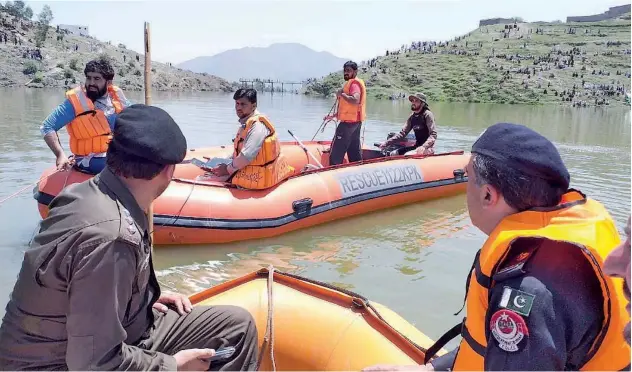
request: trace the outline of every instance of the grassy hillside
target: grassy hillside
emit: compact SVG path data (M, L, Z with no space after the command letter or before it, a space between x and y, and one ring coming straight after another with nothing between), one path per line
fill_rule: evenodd
M144 56L134 51L126 49L124 45L115 46L91 37L76 36L50 26L48 30L47 38L40 50L41 59L36 53L36 42L37 22L13 16L0 9L0 86L58 87L63 88L71 86L84 80L83 68L88 61L102 55L107 55L112 59L116 75L114 82L125 90L144 90ZM189 72L158 62L152 61L152 89L180 91L187 90L210 91L230 91L234 88L232 84L225 80L212 75ZM143 37L141 30L138 37ZM7 35L7 42L3 39Z
M369 95L379 98L402 99L410 92L422 91L433 101L478 102L581 105L621 105L625 103L625 92L630 91L630 13L617 19L592 23L521 23L506 25L483 26L461 37L434 45L414 43L361 64L359 76L367 83ZM305 90L305 94L330 95L344 83L341 71L310 83Z

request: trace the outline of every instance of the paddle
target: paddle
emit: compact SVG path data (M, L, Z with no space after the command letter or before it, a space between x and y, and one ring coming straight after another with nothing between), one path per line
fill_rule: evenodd
M313 141L320 130L321 133L325 131L324 130L326 126L329 122L333 121L335 121L331 119L327 120L326 117L331 116L332 113L338 102L338 99L336 99L333 104L331 108L320 126L319 127L311 140Z
M324 168L323 166L316 158L304 145L292 132L291 130L288 130L289 134L296 140L298 144L308 156L312 158L320 168Z

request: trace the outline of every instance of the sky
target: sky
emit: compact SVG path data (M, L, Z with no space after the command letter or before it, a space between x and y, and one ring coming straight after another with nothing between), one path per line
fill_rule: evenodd
M25 1L37 15L45 3L50 6L54 15L53 24L87 25L91 35L103 41L110 41L114 44L123 43L129 48L142 53L144 36L143 32L144 22L150 22L152 60L176 64L200 56L210 56L227 50L253 46L264 47L274 43L294 42L303 44L317 51L328 51L339 57L360 61L384 54L385 50L397 48L412 41L447 40L467 33L477 27L480 19L500 17L521 17L527 21L540 21L565 20L567 16L589 15L605 12L610 6L625 5L625 0L453 0L434 1L416 0L385 0L371 1L349 0L239 0L175 1L157 0L135 1L100 1L96 0L52 1Z

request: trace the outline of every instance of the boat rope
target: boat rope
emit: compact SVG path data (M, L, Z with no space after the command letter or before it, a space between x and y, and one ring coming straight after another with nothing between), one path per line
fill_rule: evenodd
M40 182L47 179L52 176L59 172L61 172L61 170L56 170L56 171L47 176L43 177L42 177L36 181L32 182L10 195L0 200L0 205L16 197L25 191L34 187ZM66 186L67 181L70 174L69 170L68 173L66 177L66 179L62 188Z
M191 196L196 185L198 185L198 177L196 177L191 184L191 187L189 192L186 198L182 204L176 215L173 216L171 221L166 222L162 224L157 224L159 225L154 224L154 228L152 230L151 234L158 229L158 230L163 227L172 225L176 223L180 217L184 208ZM175 240L175 236L171 236L172 239Z
M47 176L41 178L36 181L29 184L12 194L0 200L0 205L9 200L17 196L23 192L31 188L35 187L38 183L51 177L57 173L64 171L67 171L68 173L61 189L65 188L70 174L70 170L75 162L74 154L68 158L71 168L67 170L60 170L58 169L54 172ZM59 143L59 137L58 140Z
M270 264L268 268L267 285L267 292L268 312L265 336L258 359L256 369L258 371L263 360L264 350L269 343L270 351L270 358L272 367L272 371L276 371L276 365L274 357L274 322L273 299L273 290L274 274L275 268Z
M356 299L362 300L362 302L358 302L354 301L354 305L361 307L364 306L370 309L381 321L415 347L425 354L429 351L425 348L419 345L398 330L382 317L378 310L373 306L367 298L360 294L331 284L289 273L276 271L276 275L281 275L303 281L340 292ZM261 275L265 274L265 269L258 272ZM434 355L430 360L434 360L438 356ZM273 270L271 264L267 270Z

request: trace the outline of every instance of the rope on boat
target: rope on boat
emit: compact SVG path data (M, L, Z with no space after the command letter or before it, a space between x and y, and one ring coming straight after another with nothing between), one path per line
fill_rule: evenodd
M21 189L10 195L0 200L0 205L9 200L17 196L23 192L36 186L40 182L49 178L57 173L64 171L69 171L64 182L62 189L66 186L71 170L75 160L73 154L69 158L70 165L70 169L66 170L60 170L58 169L54 172L47 176L41 178L36 181L29 184L25 186ZM58 142L61 144L58 137Z
M273 299L273 290L274 274L275 268L271 265L269 265L268 270L267 285L268 307L268 311L266 331L261 349L261 353L259 355L257 363L256 370L259 371L262 362L265 348L269 343L270 349L270 358L272 366L272 371L276 371L276 365L274 357L274 322Z
M354 305L361 307L368 307L381 321L407 341L425 354L429 350L419 345L390 324L369 301L365 296L357 293L331 284L289 273L277 271L277 275L281 275L303 281L340 292L354 298ZM269 271L269 278L271 278L271 272L273 268L271 264L268 269ZM431 358L432 361L438 357L434 355ZM259 272L263 275L263 270ZM355 301L360 300L362 301Z
M10 195L0 200L0 205L16 197L25 191L31 189L37 185L40 182L47 179L52 176L59 172L61 172L60 170L56 170L56 171L47 176L43 177L42 177L36 181L31 183L27 185ZM64 188L66 185L66 183L70 174L69 170L64 183Z

